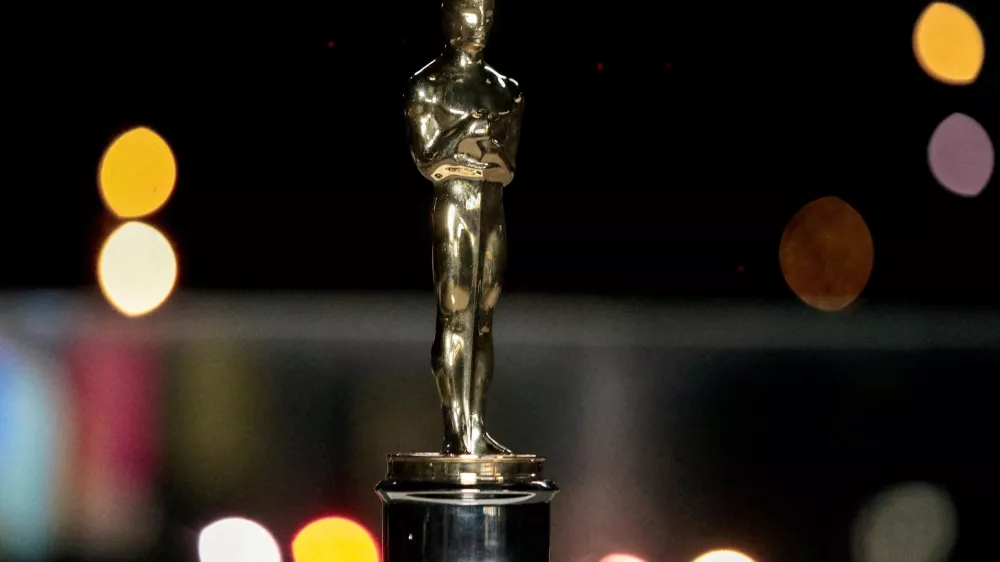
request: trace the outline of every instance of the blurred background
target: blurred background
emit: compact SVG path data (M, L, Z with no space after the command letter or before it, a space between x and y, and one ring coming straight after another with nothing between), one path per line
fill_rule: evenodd
M522 84L527 105L517 178L505 192L510 258L496 321L497 371L490 399L490 431L515 450L548 456L547 475L563 488L553 504L552 559L559 562L978 561L994 559L998 477L995 379L1000 370L1000 191L994 178L1000 18L994 2L773 5L643 2L585 5L499 0L487 61ZM8 56L4 206L0 227L0 560L268 562L377 562L381 507L373 491L389 452L438 450L442 428L429 363L435 308L430 267L430 185L419 176L409 156L401 103L407 78L441 51L440 2L414 1L218 11L151 4L124 10L23 8Z

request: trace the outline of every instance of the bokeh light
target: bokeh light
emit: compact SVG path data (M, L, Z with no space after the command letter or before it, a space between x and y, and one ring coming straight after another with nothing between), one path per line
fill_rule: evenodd
M948 560L957 538L958 514L950 496L945 490L926 482L910 482L891 487L876 495L861 512L855 522L852 538L855 562L943 562Z
M960 113L954 113L940 123L932 135L928 149L928 158L931 171L938 182L950 192L966 197L976 197L985 189L993 174L995 163L995 153L993 144L986 130L973 118Z
M99 187L106 205L118 216L125 219L138 218L151 214L164 205L174 189L177 173L175 158L167 142L153 130L143 127L130 130L116 138L103 155L99 170Z
M647 562L643 559L635 556L624 554L611 554L601 558L600 562Z
M754 562L754 560L745 554L732 550L716 550L704 554L697 558L694 562Z
M348 519L336 517L328 517L311 522L297 534L292 544L294 562L378 562L380 557L375 541L369 532L362 526Z
M236 339L189 338L171 351L173 370L170 377L172 407L165 412L166 449L173 472L186 485L176 493L187 501L201 505L231 505L244 499L247 490L256 488L280 467L272 445L278 438L274 433L280 425L274 418L274 398L266 377L261 375L259 364L255 362L252 344Z
M58 385L63 379L55 377L54 366L32 360L14 346L8 347L0 337L0 560L45 560L49 557L57 524L55 514L59 500L56 483L58 467L62 465L60 437L66 430Z
M874 262L874 244L868 228L860 214L847 203L836 197L824 197L805 205L789 222L780 242L779 257L782 272L787 283L794 293L807 304L823 311L837 311L845 309L860 296L870 277Z
M156 500L157 483L161 465L160 428L161 380L160 375L161 355L158 348L142 342L130 342L93 333L72 339L62 361L71 390L69 402L73 418L72 447L72 474L66 485L71 491L62 509L73 514L71 532L93 547L100 548L106 559L134 559L153 545L162 532L163 518Z
M928 6L918 19L914 29L913 46L916 58L925 72L933 78L944 83L954 85L965 85L975 82L982 68L985 55L985 47L982 33L972 16L957 6L944 2L934 2Z
M121 226L110 235L101 250L98 266L99 281L106 298L121 312L127 316L139 316L150 312L160 306L173 290L177 275L177 260L171 244L163 234L153 227L141 222L128 222Z
M201 562L281 562L280 548L270 532L258 523L242 518L226 518L210 524L201 531L198 544L199 558Z

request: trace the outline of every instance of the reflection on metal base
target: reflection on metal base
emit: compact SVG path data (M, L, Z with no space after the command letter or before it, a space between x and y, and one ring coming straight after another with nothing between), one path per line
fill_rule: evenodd
M558 490L553 483L542 479L541 475L544 459L530 455L469 456L443 456L435 454L389 455L387 476L376 488L383 502L383 562L547 562L549 558L550 501Z

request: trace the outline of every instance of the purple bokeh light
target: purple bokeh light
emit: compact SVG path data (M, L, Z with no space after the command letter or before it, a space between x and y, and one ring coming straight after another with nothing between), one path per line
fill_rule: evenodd
M939 124L931 138L928 150L929 164L932 172L938 182L950 192L966 197L976 197L984 190L991 178L995 163L995 154L993 145L987 131L973 118L961 113L954 113Z

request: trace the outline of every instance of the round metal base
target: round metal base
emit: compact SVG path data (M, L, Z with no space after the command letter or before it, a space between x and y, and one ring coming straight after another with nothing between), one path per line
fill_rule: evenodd
M554 484L541 478L542 458L526 455L482 456L444 456L433 454L389 455L387 476L376 489L383 502L383 561L391 562L548 562L549 556L550 501L558 490Z

